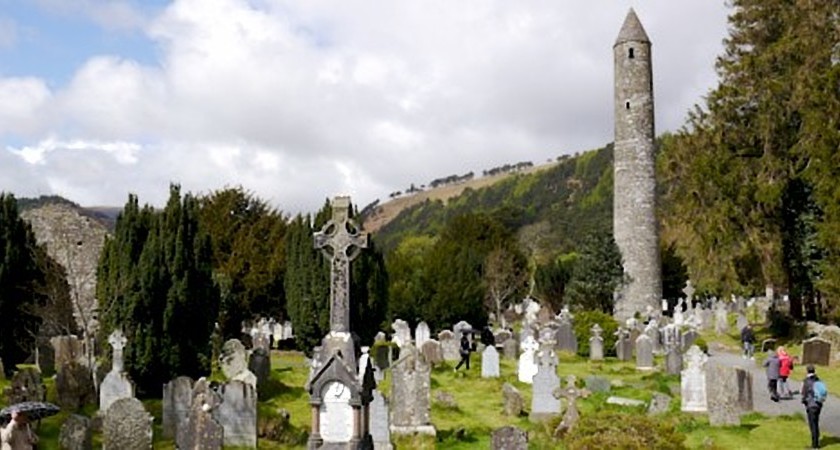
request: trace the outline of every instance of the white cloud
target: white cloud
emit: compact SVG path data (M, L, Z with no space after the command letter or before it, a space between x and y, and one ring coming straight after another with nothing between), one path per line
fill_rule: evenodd
M155 65L143 65L127 54L93 56L77 69L68 84L50 87L34 78L0 79L0 138L43 183L81 203L122 203L128 191L138 193L142 201L164 202L169 181L181 182L184 188L201 192L240 184L289 211L313 210L334 194L351 193L359 204L444 175L480 170L515 161L543 162L560 154L595 148L612 140L612 45L627 11L625 6L606 0L585 3L432 0L427 2L215 0L176 0L151 19L127 1L111 2L128 13L112 15L113 23L140 24L158 47L160 59ZM682 124L685 113L715 82L713 64L726 30L725 7L705 0L652 0L637 11L654 43L657 131L673 130ZM0 187L31 193L30 185L3 180ZM80 10L107 3L100 0L71 0ZM38 0L59 9L65 2ZM0 180L7 169L0 165Z
M148 19L139 6L134 2L123 0L35 0L38 5L51 12L68 15L80 15L86 17L105 29L114 30L131 30L140 29L146 24Z

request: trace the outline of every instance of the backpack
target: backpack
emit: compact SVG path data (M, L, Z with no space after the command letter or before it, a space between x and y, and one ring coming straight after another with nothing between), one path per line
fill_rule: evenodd
M826 386L822 380L817 380L813 385L813 391L814 399L821 404L826 400L828 394Z

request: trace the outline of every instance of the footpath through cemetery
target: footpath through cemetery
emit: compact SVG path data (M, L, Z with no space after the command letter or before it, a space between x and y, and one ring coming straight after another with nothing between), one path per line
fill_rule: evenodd
M3 450L15 432L38 435L38 448L77 450L232 449L708 449L840 448L840 309L827 268L837 250L814 221L838 212L825 206L777 219L794 223L782 239L749 254L740 238L726 244L744 251L720 257L686 229L703 226L711 217L693 217L690 223L661 217L656 154L674 138L686 144L717 142L721 135L666 137L661 145L654 133L652 43L635 12L630 9L613 44L615 141L604 149L556 162L556 170L576 174L544 188L551 193L586 183L587 164L605 164L591 191L548 200L546 210L563 210L563 216L528 224L539 208L529 186L541 185L536 175L511 175L504 203L488 207L491 188L406 210L398 232L386 225L374 233L364 227L382 211L375 203L360 211L348 196L336 195L316 214L289 218L239 188L197 197L172 184L166 208L142 207L132 194L110 230L86 235L78 232L94 220L65 209L56 224L46 224L32 208L26 211L34 227L20 217L14 196L0 196L0 237L0 400ZM797 185L798 198L785 198L785 215L829 187ZM592 227L577 243L557 236ZM784 276L770 253L784 248ZM819 399L817 378L827 385L827 398ZM16 251L9 235L23 240L25 252ZM580 200L593 207L561 209ZM480 208L457 210L474 200Z

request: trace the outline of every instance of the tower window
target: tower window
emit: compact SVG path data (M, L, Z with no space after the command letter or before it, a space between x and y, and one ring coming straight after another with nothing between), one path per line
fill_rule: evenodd
M625 107L628 111L630 108L630 102L628 101L626 102L625 103Z
M628 58L630 59L634 59L634 48L630 47L628 53Z

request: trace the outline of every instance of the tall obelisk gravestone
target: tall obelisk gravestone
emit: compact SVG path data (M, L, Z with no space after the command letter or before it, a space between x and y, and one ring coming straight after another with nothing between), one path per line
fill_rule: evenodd
M662 290L658 226L656 218L656 191L654 160L654 115L651 56L651 43L635 12L630 9L614 45L615 87L614 200L614 236L621 253L625 272L630 278L629 283L620 290L615 309L616 318L623 321L638 312L644 316L649 312L659 313Z

